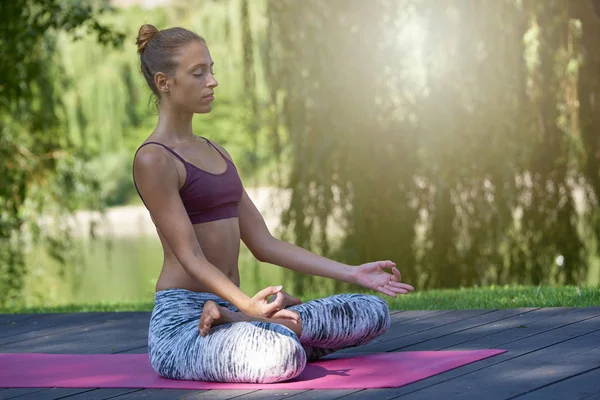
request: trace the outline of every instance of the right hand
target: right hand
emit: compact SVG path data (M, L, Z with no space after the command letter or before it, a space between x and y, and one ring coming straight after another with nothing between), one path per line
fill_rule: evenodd
M252 316L268 319L277 314L277 318L288 319L296 323L299 323L299 314L293 311L284 309L290 304L286 304L289 299L287 296L276 294L282 292L282 286L270 286L260 291L253 297L250 300L248 308L245 313ZM268 301L268 297L272 295L277 295L271 302Z

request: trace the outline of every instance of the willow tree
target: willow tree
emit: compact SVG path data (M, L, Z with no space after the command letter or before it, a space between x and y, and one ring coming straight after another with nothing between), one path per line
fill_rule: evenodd
M578 125L580 145L577 147L580 158L580 168L584 178L582 184L586 189L586 198L589 205L585 212L592 224L590 237L600 238L600 54L598 50L600 46L600 1L594 0L590 2L580 0L569 2L569 14L572 19L581 22L580 35L573 43L578 55L578 76L576 92L576 98L578 105ZM596 241L594 250L598 255L600 247L600 242Z
M597 41L595 21L570 19L567 3L556 0L502 1L484 3L476 0L446 1L442 4L428 0L408 0L392 2L329 1L270 1L270 39L280 51L270 79L275 91L283 92L282 120L289 133L293 157L289 185L293 195L284 219L298 245L312 247L353 264L386 257L397 261L408 280L423 288L493 283L573 283L586 267L583 241L577 229L581 220L573 204L574 183L582 175L578 155L573 152L580 115L572 93L592 74L576 76L578 23ZM327 228L335 220L342 228L341 240L335 243ZM295 278L296 290L304 290L308 282ZM588 153L594 144L584 143Z
M0 305L10 305L15 301L23 284L23 278L25 273L24 256L31 238L40 238L39 215L43 212L59 214L73 208L81 195L81 183L89 189L92 182L86 181L76 156L72 153L66 132L57 127L61 107L57 90L63 83L61 71L54 67L55 45L55 34L62 31L77 35L87 31L95 35L99 42L117 44L123 39L120 35L112 31L97 18L108 8L92 8L88 2L75 2L64 0L16 0L0 3L0 43L3 53L0 63L0 74L2 81L0 88L0 201ZM52 253L59 259L67 243L62 235L48 237Z

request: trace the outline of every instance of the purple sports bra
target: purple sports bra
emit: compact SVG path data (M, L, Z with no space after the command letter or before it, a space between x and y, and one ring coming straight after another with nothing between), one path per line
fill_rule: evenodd
M204 138L213 147L218 151L226 162L227 166L223 173L215 174L199 168L185 160L171 148L159 142L148 142L141 145L136 152L142 147L149 144L156 144L163 147L174 155L184 164L186 171L186 181L179 191L183 204L192 223L194 224L229 218L238 217L238 206L243 193L243 186L234 164L209 140ZM134 184L141 199L145 203L138 189L134 179Z

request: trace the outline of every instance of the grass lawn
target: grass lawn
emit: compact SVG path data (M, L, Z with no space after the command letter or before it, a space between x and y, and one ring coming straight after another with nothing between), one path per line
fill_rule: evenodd
M542 286L538 287L526 286L509 286L505 287L494 287L451 289L415 292L405 296L400 296L396 299L386 296L380 296L387 300L392 310L420 310L443 309L481 309L535 307L579 307L600 306L600 287L584 287L566 286L558 287ZM80 312L121 311L152 311L153 301L142 302L120 302L85 304L76 304L48 307L16 308L0 308L0 314L26 313ZM308 295L301 298L306 301L320 296L312 296Z

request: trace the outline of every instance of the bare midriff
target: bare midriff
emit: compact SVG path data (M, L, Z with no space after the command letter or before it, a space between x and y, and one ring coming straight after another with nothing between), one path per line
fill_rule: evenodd
M204 255L208 261L222 272L236 285L240 285L238 262L240 247L240 234L238 218L228 218L193 225L196 236ZM156 291L168 289L179 288L197 292L211 292L208 288L189 275L176 257L161 233L157 230L164 252L164 262L156 286Z

